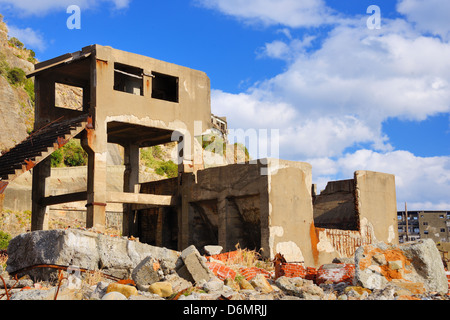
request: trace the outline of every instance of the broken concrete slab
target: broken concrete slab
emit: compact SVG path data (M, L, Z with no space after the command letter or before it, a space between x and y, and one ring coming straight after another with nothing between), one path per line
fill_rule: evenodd
M220 254L222 252L223 248L222 246L214 245L206 245L208 246L204 246L204 250L206 254L210 256Z
M276 286L280 289L287 295L299 297L303 299L310 300L320 300L324 295L323 289L316 285L310 280L306 280L299 277L291 278L286 277L282 276L275 281Z
M441 292L446 293L448 290L448 284L443 264L436 246L433 240L429 239L425 239L398 245L391 245L381 242L377 244L366 245L358 248L355 254L355 282L369 289L383 289L391 282L423 283L424 288L430 292Z
M215 276L206 264L206 259L201 256L199 252L193 244L181 252L181 256L180 257L184 263L184 266L176 271L179 275L193 282L198 283L202 281L208 281L215 277Z
M158 282L163 279L164 275L161 269L158 261L154 257L149 256L143 260L133 269L132 274L132 278L136 285L139 290L144 291L148 291L150 285L154 283Z
M7 272L12 273L27 274L38 279L48 280L50 274L47 268L31 268L37 265L49 264L51 265L76 267L91 270L97 270L101 269L103 273L120 278L129 278L134 268L143 260L149 256L166 263L175 268L180 253L175 251L121 238L83 230L73 229L37 231L21 234L10 241L8 248Z

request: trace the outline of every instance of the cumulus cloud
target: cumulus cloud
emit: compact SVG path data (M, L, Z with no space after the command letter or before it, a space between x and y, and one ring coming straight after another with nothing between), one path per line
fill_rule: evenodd
M314 181L323 189L327 181L352 178L355 170L371 170L391 173L396 176L397 198L400 204L406 200L411 210L447 210L450 206L450 157L419 157L408 151L394 149L382 130L383 122L390 118L398 118L413 121L422 121L431 116L450 112L450 76L447 71L450 66L450 45L446 40L450 24L447 20L449 4L444 1L399 0L398 9L406 18L389 19L383 16L382 29L368 30L366 23L367 17L344 19L335 24L318 46L310 46L315 39L304 34L303 38L297 39L293 36L292 28L324 24L339 16L331 14L322 1L308 2L318 13L319 7L328 12L321 21L294 24L289 18L298 13L292 6L287 12L267 10L274 3L266 1L248 1L248 5L237 5L239 1L202 0L205 5L248 22L262 21L267 25L279 24L286 27L279 30L280 38L267 43L257 51L257 58L273 58L285 60L287 64L285 70L272 78L256 83L246 91L239 94L232 94L217 90L212 91L212 106L214 114L226 114L230 128L279 128L280 157L310 162L313 166ZM353 153L347 150L362 149ZM437 9L442 11L434 16Z
M0 0L0 8L3 10L10 11L24 15L44 15L50 12L58 10L64 10L71 5L78 5L82 9L89 9L101 6L106 4L111 5L116 9L124 9L128 7L131 1L132 0L42 0L38 1L28 0Z
M197 3L208 8L217 10L223 13L237 18L252 24L256 23L266 25L282 25L292 27L315 27L326 24L334 23L339 20L337 13L327 6L323 0L250 0L196 0Z
M406 16L409 21L413 22L420 31L428 32L442 37L443 39L448 40L450 35L450 22L449 18L450 14L450 2L446 0L400 0L397 5L397 10Z
M450 112L450 76L446 71L450 66L450 62L447 58L450 54L450 45L437 39L418 35L408 24L397 21L385 21L382 31L372 31L364 27L365 20L355 20L353 24L336 27L317 50L305 51L294 50L290 44L267 47L267 53L277 57L286 56L294 57L289 51L293 50L297 54L288 65L285 71L270 79L257 83L246 92L238 94L230 94L217 90L212 93L213 113L226 114L231 126L261 128L279 128L281 153L293 157L339 156L347 148L360 144L369 144L377 151L389 151L393 148L382 131L382 122L391 117L419 120L441 113Z
M315 38L315 36L306 36L302 39L289 38L289 43L282 40L275 40L271 42L265 43L264 47L260 48L258 54L257 54L259 58L265 58L265 57L284 60L288 61L292 61L302 53L304 53L307 49L311 47L312 42Z
M25 47L30 48L34 48L40 51L44 51L46 48L46 43L43 36L39 32L34 30L30 28L26 28L22 29L9 25L8 28L10 37L15 37L19 39L24 43Z

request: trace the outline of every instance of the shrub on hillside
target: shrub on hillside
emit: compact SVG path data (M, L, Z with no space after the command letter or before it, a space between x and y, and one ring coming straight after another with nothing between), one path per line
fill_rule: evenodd
M26 80L26 75L25 71L17 67L15 67L13 68L8 70L7 73L7 78L10 84L16 86L22 84L24 84Z

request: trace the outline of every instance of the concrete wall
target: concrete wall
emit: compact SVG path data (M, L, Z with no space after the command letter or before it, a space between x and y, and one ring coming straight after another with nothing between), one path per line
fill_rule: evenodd
M353 178L349 180L332 181L327 183L326 188L313 198L314 208L314 219L316 227L320 227L350 230L358 230L359 227L358 216L356 209L355 196L355 182Z
M355 174L357 205L357 209L359 216L360 229L362 233L366 230L372 230L375 239L379 241L384 241L390 243L398 243L397 205L396 201L395 176L391 174L369 171L356 171Z
M398 234L395 187L395 177L390 174L368 171L356 171L352 180L346 180L328 184L334 187L325 190L324 199L331 199L334 205L328 206L329 211L324 210L323 201L318 201L320 194L316 199L319 207L316 211L322 213L316 217L321 227L316 227L311 235L311 240L315 238L316 244L312 247L314 255L314 261L316 265L325 263L336 257L352 257L359 246L381 241L394 244L398 243ZM352 220L352 216L356 218L356 228L344 228L345 224ZM355 204L352 210L352 200ZM350 190L355 191L352 196ZM338 225L336 229L336 220Z
M270 242L266 246L269 250L270 258L273 259L276 253L282 253L285 257L287 261L292 261L311 263L312 257L310 231L313 224L313 212L311 192L312 180L311 165L307 163L269 159L268 167L270 174L267 176L269 181L269 193L268 204L269 208L268 227L269 234L268 237L264 233L264 240Z
M179 222L180 230L179 245L182 249L199 240L199 235L194 235L193 229L203 232L195 226L199 224L208 226L206 234L202 236L202 241L217 239L217 243L207 243L221 245L226 250L235 250L236 243L252 242L256 241L247 241L248 237L244 231L248 232L248 228L260 224L261 228L269 226L263 217L268 217L268 181L267 176L261 175L260 171L262 167L261 163L255 164L235 164L226 166L210 168L198 171L197 175L185 173L181 176L181 201L179 209ZM255 242L262 244L261 238ZM256 239L253 234L252 239Z

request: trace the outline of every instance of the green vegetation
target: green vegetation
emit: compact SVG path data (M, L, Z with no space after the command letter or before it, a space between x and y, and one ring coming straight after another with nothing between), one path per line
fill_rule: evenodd
M234 153L234 160L237 161L238 152L241 151L245 154L245 161L250 160L250 156L247 148L243 144L239 143L234 143L232 150L230 147L222 137L218 135L212 134L208 134L201 136L197 137L198 141L201 139L202 148L207 151L223 156L227 156L227 150Z
M212 134L207 134L197 138L201 140L202 148L207 151L222 155L226 154L226 143L223 138L217 135Z
M140 151L140 158L144 165L150 168L154 169L157 174L162 176L166 174L168 178L172 178L178 176L178 165L171 160L167 161L163 159L164 157L164 153L161 147L157 145L152 147L142 148Z
M12 47L15 47L19 49L24 49L24 45L20 40L15 37L13 37L9 39L8 42Z
M10 84L14 86L18 86L24 84L25 84L26 79L26 75L25 71L17 67L13 67L15 68L10 68L7 72L7 79Z
M61 148L52 153L51 158L51 167L71 167L82 166L87 165L88 155L81 146L80 140L72 139L65 145Z
M11 235L7 233L0 230L0 250L4 250L7 249L9 242L11 239Z
M10 85L15 86L13 87L19 88L19 87L23 88L28 95L33 105L35 100L34 86L34 82L30 79L26 78L26 75L25 71L17 67L11 68L9 64L6 60L6 55L0 52L0 75L7 79Z
M164 175L165 174L170 178L176 177L178 174L178 165L176 164L171 160L165 162L164 161L160 163L160 164L155 170L156 173L160 175Z

